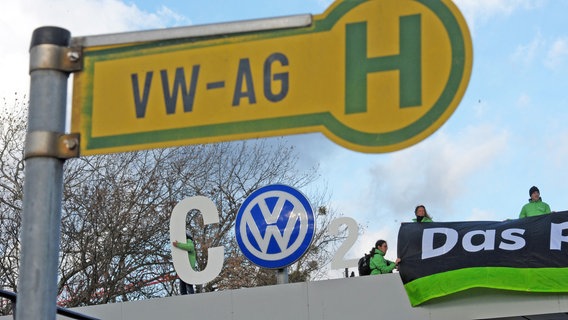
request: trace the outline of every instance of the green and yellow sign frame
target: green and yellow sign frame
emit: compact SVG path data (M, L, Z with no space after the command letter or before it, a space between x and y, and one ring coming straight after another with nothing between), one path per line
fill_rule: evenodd
M133 44L84 47L83 52L83 70L75 74L72 116L72 131L81 133L81 155L87 155L305 133L320 132L341 146L361 152L380 153L403 149L424 139L440 128L456 109L467 88L473 62L471 37L463 17L451 0L344 0L335 2L308 27L178 40L164 40Z

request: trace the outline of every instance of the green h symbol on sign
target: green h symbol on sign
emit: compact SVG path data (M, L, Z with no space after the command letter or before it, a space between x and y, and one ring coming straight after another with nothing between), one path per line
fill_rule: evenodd
M421 15L411 15L400 17L400 32L399 36L400 48L400 53L396 55L367 58L367 22L361 22L346 25L346 79L345 110L346 114L367 112L367 74L375 72L399 70L400 108L407 107L420 106L422 102L421 65Z

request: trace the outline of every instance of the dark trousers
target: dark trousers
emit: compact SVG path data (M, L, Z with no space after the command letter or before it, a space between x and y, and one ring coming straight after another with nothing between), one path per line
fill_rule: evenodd
M180 294L183 295L190 294L194 294L194 289L192 284L185 283L184 281L180 279Z

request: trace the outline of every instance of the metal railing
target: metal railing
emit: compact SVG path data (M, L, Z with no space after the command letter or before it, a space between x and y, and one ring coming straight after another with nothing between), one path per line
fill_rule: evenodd
M100 319L92 317L61 307L57 307L56 312L58 314L69 318L81 320L100 320ZM0 290L0 297L11 300L13 307L12 305L13 315L15 319L15 312L16 308L15 307L17 300L17 294L13 292L1 289Z

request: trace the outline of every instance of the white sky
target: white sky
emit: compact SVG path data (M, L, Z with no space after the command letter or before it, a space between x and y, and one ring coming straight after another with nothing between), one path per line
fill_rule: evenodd
M396 258L396 238L400 222L410 221L416 204L424 204L436 221L501 220L517 217L521 207L528 200L528 190L533 184L539 187L544 201L557 211L568 210L565 182L568 178L565 162L568 158L568 23L565 14L568 10L568 0L455 0L466 19L473 39L474 65L468 89L458 109L439 130L421 143L401 151L385 154L362 154L339 147L318 134L288 138L302 153L302 164L308 167L319 161L323 178L332 192L333 205L346 216L352 217L367 228L349 255L357 258L380 238L390 241L388 257ZM10 102L16 92L20 97L29 91L28 52L32 31L39 26L56 25L70 30L73 36L98 34L308 13L319 14L332 2L327 0L232 0L193 1L189 0L51 0L4 1L0 15L0 96Z

